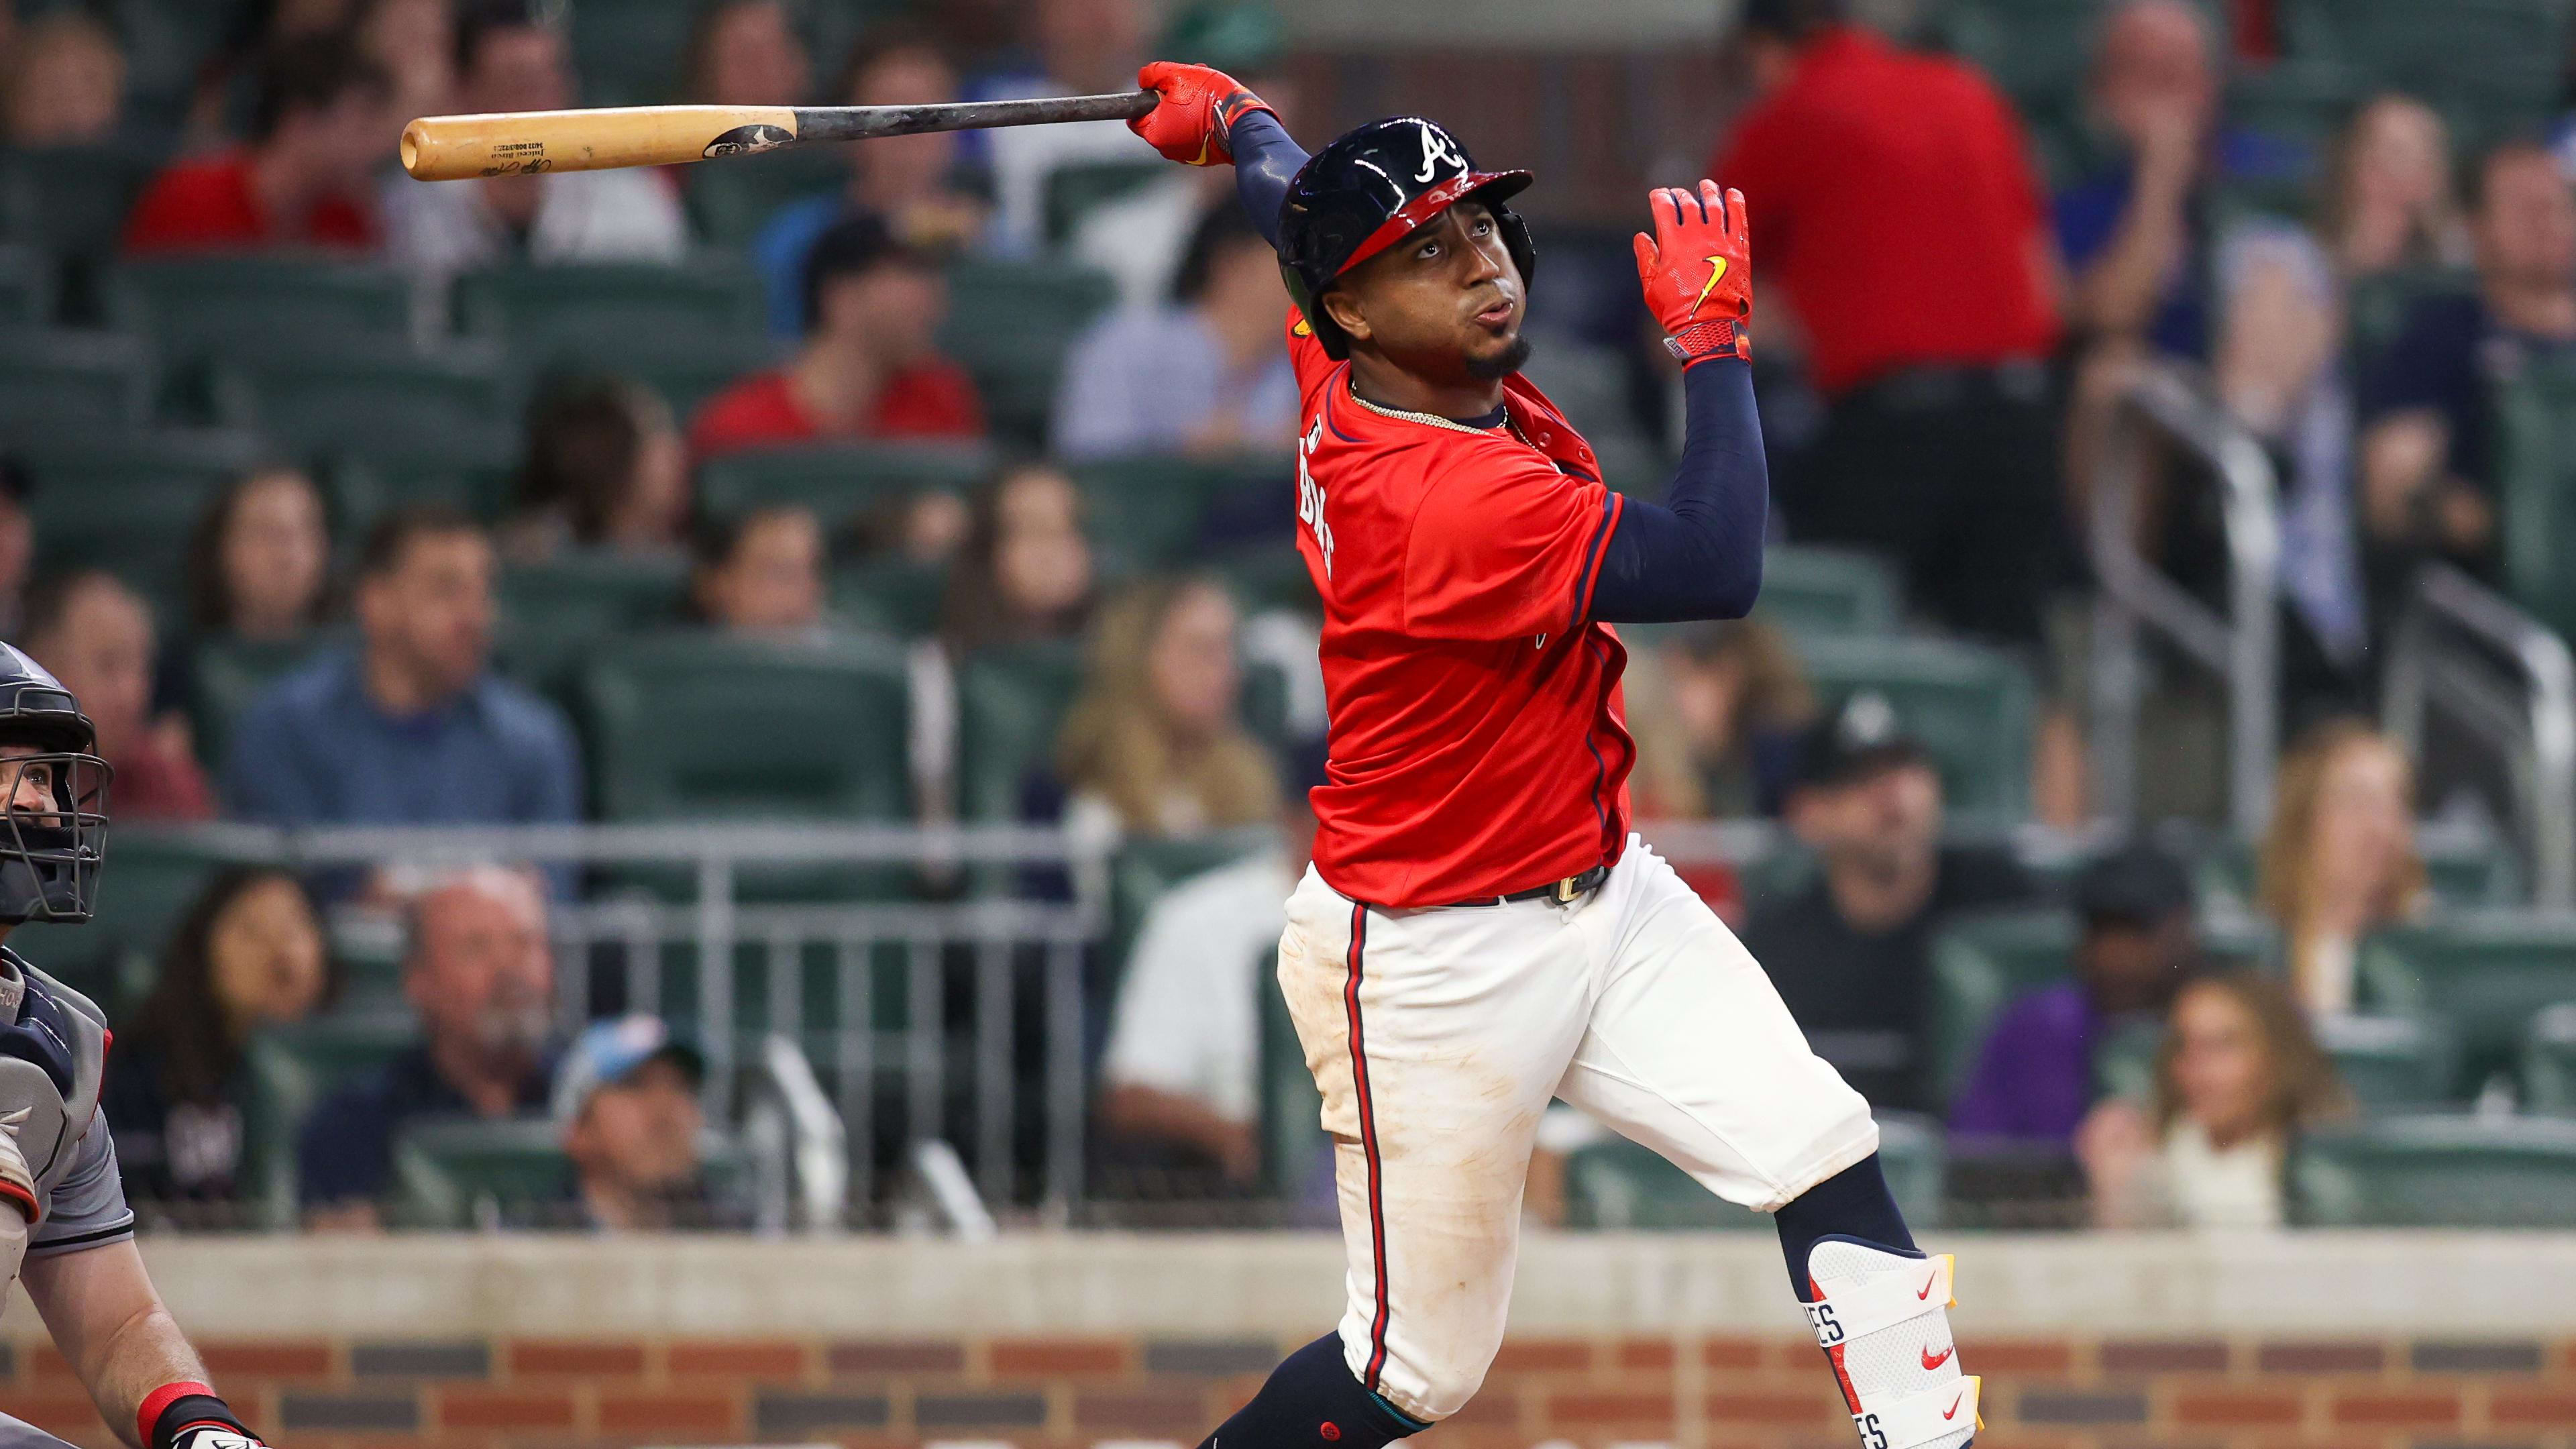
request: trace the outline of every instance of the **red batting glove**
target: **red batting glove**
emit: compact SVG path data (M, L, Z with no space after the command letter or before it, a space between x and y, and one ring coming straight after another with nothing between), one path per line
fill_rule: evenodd
M1649 197L1656 235L1635 234L1633 248L1646 303L1667 334L1666 346L1686 367L1709 357L1728 356L1749 360L1749 341L1741 332L1750 315L1749 237L1743 193L1702 180L1696 192L1677 188L1657 189Z
M1241 117L1254 111L1271 112L1271 108L1233 78L1209 67L1157 60L1142 67L1137 75L1139 88L1156 92L1160 99L1154 110L1126 124L1166 159L1197 166L1232 164L1233 157L1227 140L1230 127Z

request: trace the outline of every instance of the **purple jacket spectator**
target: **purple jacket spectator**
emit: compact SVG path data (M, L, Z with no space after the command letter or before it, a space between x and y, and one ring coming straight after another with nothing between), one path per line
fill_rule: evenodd
M2092 1053L2101 1035L2101 1019L2080 983L2068 982L2020 997L1997 1021L1983 1045L1975 1073L1953 1107L1949 1126L1955 1134L2068 1143L2092 1104Z

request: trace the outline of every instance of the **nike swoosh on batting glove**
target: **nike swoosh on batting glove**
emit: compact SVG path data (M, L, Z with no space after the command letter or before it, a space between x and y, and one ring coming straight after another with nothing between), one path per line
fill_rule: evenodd
M1667 335L1666 347L1687 366L1712 357L1729 356L1749 360L1749 340L1742 331L1749 321L1751 286L1748 224L1743 193L1702 180L1695 191L1664 187L1649 194L1656 235L1636 234L1632 246L1646 303Z

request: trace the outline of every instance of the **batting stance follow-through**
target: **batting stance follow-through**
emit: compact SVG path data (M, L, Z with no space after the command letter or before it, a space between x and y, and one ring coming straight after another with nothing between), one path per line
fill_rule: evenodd
M123 1196L113 1144L97 1103L109 1036L98 1008L0 945L0 1269L23 1284L63 1354L118 1437L140 1449L252 1449L260 1444L207 1383L204 1367L158 1299L133 1241L134 1217ZM94 730L69 691L22 652L0 643L0 940L25 921L82 922L91 916L104 845L109 767L95 752ZM0 1449L70 1449L63 1440L0 1414Z
M1508 204L1530 173L1480 171L1440 125L1407 116L1362 125L1309 159L1260 99L1212 69L1157 62L1139 74L1160 103L1131 126L1168 159L1235 166L1241 203L1277 248L1294 303L1286 337L1302 395L1298 543L1323 602L1331 760L1311 867L1290 900L1278 974L1335 1135L1349 1302L1338 1331L1294 1353L1207 1442L1208 1449L1376 1449L1458 1412L1478 1389L1504 1332L1526 1167L1541 1112L1560 1097L1659 1151L1725 1199L1774 1213L1791 1277L1867 1449L1962 1449L1977 1431L1978 1379L1961 1375L1947 1318L1953 1265L1917 1251L1883 1180L1867 1104L1807 1044L1757 963L1667 864L1628 832L1619 623L1741 616L1758 594L1767 481L1748 365L1749 261L1744 197L1711 185L1653 192L1654 235L1634 242L1644 294L1686 371L1687 443L1663 506L1609 493L1582 436L1518 370L1533 245Z

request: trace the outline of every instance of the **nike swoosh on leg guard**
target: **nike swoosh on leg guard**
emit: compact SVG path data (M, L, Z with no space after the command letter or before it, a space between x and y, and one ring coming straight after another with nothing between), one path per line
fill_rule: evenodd
M1946 1311L1953 1301L1954 1258L1901 1252L1850 1237L1827 1237L1816 1242L1807 1259L1813 1300L1806 1308L1819 1343L1834 1368L1864 1449L1966 1449L1977 1431L1978 1379L1961 1374Z

